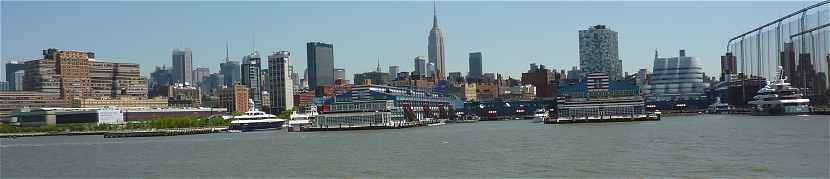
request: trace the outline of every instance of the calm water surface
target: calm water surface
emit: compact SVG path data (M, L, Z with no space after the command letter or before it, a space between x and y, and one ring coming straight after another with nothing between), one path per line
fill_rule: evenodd
M499 121L392 130L292 133L277 131L143 138L106 139L101 136L67 136L0 139L0 178L60 177L87 178L114 177L635 177L644 176L667 177L735 177L739 176L828 178L830 135L828 131L830 116L769 117L720 115L700 115L696 116L668 117L661 121L622 123L545 125L526 121Z

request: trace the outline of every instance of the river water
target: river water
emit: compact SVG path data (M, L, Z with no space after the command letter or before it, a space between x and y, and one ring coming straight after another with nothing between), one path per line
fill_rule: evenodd
M548 125L523 121L495 121L403 129L360 131L289 133L285 131L273 131L145 138L104 138L100 136L65 136L0 139L0 178L54 177L58 178L167 177L396 177L437 177L446 178L469 177L695 177L795 177L828 178L830 151L829 116L763 117L735 115L698 115L694 116L665 117L662 121L614 123Z

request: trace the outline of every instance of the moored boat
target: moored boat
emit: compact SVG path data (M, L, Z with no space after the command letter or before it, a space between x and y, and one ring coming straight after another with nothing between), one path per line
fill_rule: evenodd
M548 110L544 109L540 109L536 111L535 112L533 116L533 121L534 123L538 123L543 122L548 119L549 115L549 114Z
M249 99L249 111L245 112L244 115L236 116L232 117L232 121L227 131L234 132L241 132L259 130L264 130L281 129L285 123L285 119L279 119L274 115L266 113L255 108L253 101Z
M758 90L756 96L754 96L752 101L748 102L748 104L754 105L752 115L794 115L810 113L811 112L809 104L811 100L804 98L803 94L799 91L800 89L791 87L783 73L782 74L783 68L779 65L777 72L777 80L770 82L768 80L766 86Z

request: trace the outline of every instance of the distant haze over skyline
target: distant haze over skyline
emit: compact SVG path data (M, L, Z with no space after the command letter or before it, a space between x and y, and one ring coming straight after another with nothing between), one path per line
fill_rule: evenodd
M284 50L296 54L291 57L296 72L301 74L306 67L306 43L316 41L334 44L335 68L346 68L346 77L351 81L352 74L373 71L379 58L383 69L393 65L400 66L400 71L413 71L412 59L418 56L427 56L427 37L433 22L433 1L416 2L14 2L2 1L1 61L40 59L42 49L54 48L95 52L98 59L111 59L117 62L140 63L142 75L148 76L155 66L171 66L171 49L192 48L193 66L209 67L212 73L219 72L219 63L224 62L226 41L230 43L230 58L238 62L255 47L263 54ZM719 72L719 56L725 52L726 41L730 38L816 2L813 1L775 2L460 2L437 2L439 26L443 32L447 72L468 72L468 53L483 52L483 71L505 74L518 79L532 62L558 69L568 69L579 64L578 31L600 23L619 33L619 54L625 72L633 73L642 67L651 70L655 49L659 50L661 57L678 56L679 49L685 49L688 56L698 57L707 75L713 76Z

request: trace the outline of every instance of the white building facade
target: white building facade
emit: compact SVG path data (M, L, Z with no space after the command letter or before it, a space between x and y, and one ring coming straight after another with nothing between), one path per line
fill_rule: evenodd
M690 57L685 55L685 50L680 50L679 57L664 58L660 58L655 54L652 78L649 84L649 101L667 101L690 100L697 100L705 98L704 90L710 86L704 82L704 73L697 57Z

